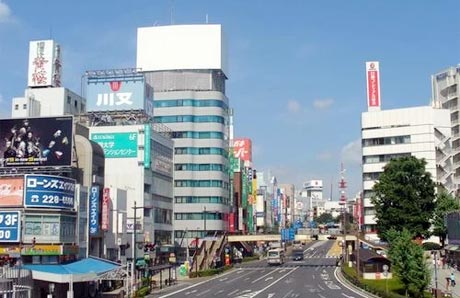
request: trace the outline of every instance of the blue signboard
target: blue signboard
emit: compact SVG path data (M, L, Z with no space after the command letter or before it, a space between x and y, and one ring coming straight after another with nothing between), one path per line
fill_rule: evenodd
M295 230L294 228L290 228L288 229L282 229L281 232L281 240L284 241L291 241L295 240Z
M151 93L151 87L145 83L143 75L136 75L128 77L89 77L87 82L86 91L86 95L87 111L109 111L132 110L144 110L148 113L153 113L153 102Z
M99 195L100 189L99 191L99 186L95 185L90 188L89 199L89 230L90 234L97 234L99 230Z
M49 208L68 209L73 209L75 206L75 187L76 181L73 179L59 176L41 175L29 174L31 175L25 175L25 207Z
M20 211L0 211L0 242L20 242L21 220L20 215Z

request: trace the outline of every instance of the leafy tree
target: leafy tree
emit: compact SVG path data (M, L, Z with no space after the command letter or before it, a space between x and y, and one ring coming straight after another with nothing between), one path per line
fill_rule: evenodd
M314 218L314 222L315 221L320 224L325 224L331 222L335 221L334 220L333 216L329 213L322 213L321 215Z
M424 297L424 293L431 281L431 274L424 256L424 252L421 246L420 246L413 241L413 235L406 228L402 232L398 232L392 229L386 233L390 246L388 253L390 259L392 263L391 271L398 277L404 286L405 296L407 297L410 291L410 297Z
M386 240L386 232L392 229L401 231L404 227L412 234L416 236L429 236L430 221L432 217L435 206L435 185L431 178L430 173L425 171L426 160L411 156L391 160L384 168L384 172L380 176L378 181L373 188L375 195L371 200L375 207L378 235L382 240Z
M442 190L437 194L436 205L433 216L433 235L440 236L441 245L444 246L447 233L447 227L445 221L445 216L451 211L460 209L460 205L457 200L456 200L449 194L444 190Z

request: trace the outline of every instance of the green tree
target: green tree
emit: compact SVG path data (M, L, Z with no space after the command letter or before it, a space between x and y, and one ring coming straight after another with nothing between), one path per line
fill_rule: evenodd
M375 207L378 235L382 240L386 240L386 232L392 229L401 231L404 228L416 236L429 236L430 221L432 217L435 206L435 185L431 178L430 173L425 171L426 160L411 156L391 160L384 168L384 172L380 176L378 181L373 188L375 194L371 200Z
M413 235L405 228L401 233L392 229L387 232L387 236L390 246L388 253L390 259L392 263L391 271L396 275L404 286L405 294L406 297L424 297L424 293L431 281L430 271L427 264L422 247L417 244L413 241Z
M334 222L334 217L329 213L322 213L320 216L314 217L314 221L315 221L319 224L325 224L330 222Z
M444 189L437 194L436 205L433 216L433 235L439 236L442 246L444 246L447 233L447 227L445 221L445 216L451 211L460 209L460 205L457 200L454 199L452 195L448 194Z

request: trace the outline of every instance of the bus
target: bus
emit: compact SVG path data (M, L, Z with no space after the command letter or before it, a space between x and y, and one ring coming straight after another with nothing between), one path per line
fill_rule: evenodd
M284 263L285 255L285 253L283 249L279 248L274 248L276 249L270 249L267 254L267 261L269 265L280 265Z

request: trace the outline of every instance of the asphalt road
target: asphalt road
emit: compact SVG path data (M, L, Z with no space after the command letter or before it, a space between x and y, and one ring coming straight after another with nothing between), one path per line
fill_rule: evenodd
M164 292L157 297L178 297L193 298L202 297L247 298L257 297L264 298L285 298L308 297L331 298L352 298L365 297L347 288L336 279L334 272L337 268L335 266L336 258L326 255L332 245L332 241L316 241L303 246L305 259L301 261L295 261L291 260L280 266L268 266L265 260L242 264L228 272L204 281L192 284L186 284L179 288L172 289L168 294Z

